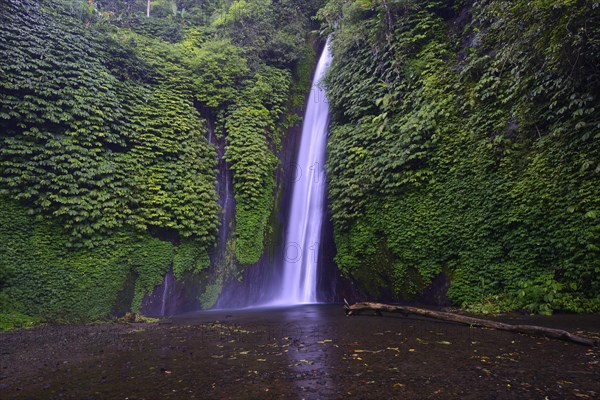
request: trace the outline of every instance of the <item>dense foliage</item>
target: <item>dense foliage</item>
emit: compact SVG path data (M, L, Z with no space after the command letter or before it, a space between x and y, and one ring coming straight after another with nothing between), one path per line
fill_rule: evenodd
M8 283L2 292L0 300L2 309L10 315L27 314L53 320L93 319L103 317L115 307L117 296L131 272L142 279L137 280L136 294L138 308L144 290L150 285L160 283L173 257L173 247L170 243L147 237L137 239L129 233L112 235L113 243L109 245L101 244L92 250L84 248L75 250L69 249L70 237L63 228L56 224L27 215L26 209L4 198L1 205L0 246L0 255L2 262L2 281ZM0 320L4 321L5 315Z
M111 54L112 50L128 51L116 43L110 48L102 48L100 31L82 29L81 22L70 15L32 3L19 2L2 8L2 89L0 169L0 182L3 192L32 205L35 211L53 215L80 239L103 239L113 230L125 226L144 230L149 227L174 229L184 236L198 236L208 247L216 228L218 210L215 195L215 154L204 138L204 130L184 81L184 70L167 57L173 55L165 50L167 61L158 67L153 60L134 59L137 71L117 67L119 54ZM159 79L165 82L157 85L151 81Z
M280 142L279 131L274 124L283 111L282 106L285 102L290 79L289 74L276 68L268 67L256 76L255 80L243 93L231 110L226 123L228 135L228 144L226 156L236 177L243 177L234 180L234 189L236 193L236 216L238 239L236 249L237 259L244 264L253 264L262 256L264 231L273 206L274 188L274 175L277 159L272 150L272 145Z
M215 302L225 280L240 273L236 266L257 263L268 240L277 190L275 178L283 133L296 122L309 86L315 53L307 40L320 0L151 0L148 17L145 0L0 0L0 329L47 320L98 319L120 310L139 309L144 295L153 290L171 268L178 279L207 270L220 221L216 174L220 150L233 175L235 218L222 262L205 275L198 301L207 308ZM327 79L332 115L328 165L329 195L340 269L370 295L405 298L417 295L442 273L451 278L449 297L458 304L485 311L520 308L536 311L600 311L600 74L600 3L588 0L481 1L329 0L318 13L326 31L333 32L334 61Z
M443 272L452 279L449 295L455 303L486 311L521 308L539 312L561 309L580 311L600 311L600 87L600 4L592 1L412 1L376 0L358 1L330 0L320 12L320 18L334 31L334 61L327 80L333 115L328 152L329 194L340 268L371 295L390 294L394 297L413 297Z
M251 264L259 260L274 200L275 173L282 132L296 120L283 114L294 114L302 100L298 101L311 53L306 41L311 15L315 14L318 2L256 0L248 1L152 0L149 18L146 14L146 1L97 0L0 0L0 193L2 197L3 219L0 286L0 312L18 312L46 318L98 318L109 315L128 280L135 279L131 308L139 308L144 294L152 291L171 267L178 278L200 271L209 265L208 252L214 248L220 213L216 189L217 152L206 137L215 135L226 147L225 157L233 172L236 207L234 246L238 263ZM220 285L212 284L204 297L218 296ZM78 298L95 299L95 306L74 300ZM12 231L25 233L12 237Z

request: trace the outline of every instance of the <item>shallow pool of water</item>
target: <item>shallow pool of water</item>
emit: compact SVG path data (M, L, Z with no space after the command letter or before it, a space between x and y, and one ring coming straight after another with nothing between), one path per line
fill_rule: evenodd
M598 349L560 341L398 315L346 317L341 305L307 305L296 307L209 311L180 315L156 324L53 326L24 331L0 334L2 370L0 384L3 398L133 399L196 398L227 398L330 399L353 398L470 398L474 399L575 398L597 398L600 394L600 353ZM598 336L600 332L599 316L557 315L550 317L515 316L501 318L516 323L530 323L561 328L591 336Z

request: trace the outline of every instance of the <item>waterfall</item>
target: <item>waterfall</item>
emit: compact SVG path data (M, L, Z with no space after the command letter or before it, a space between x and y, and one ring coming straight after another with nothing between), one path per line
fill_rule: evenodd
M166 311L168 299L169 292L170 274L171 273L167 273L164 278L164 280L163 285L164 285L161 302L161 309L160 313L161 317L166 315Z
M324 171L328 129L329 106L325 96L325 89L319 85L328 68L332 59L328 40L317 64L313 79L313 85L307 101L302 130L298 138L294 137L290 143L297 149L295 164L287 159L283 169L285 182L284 189L286 195L283 216L285 216L282 244L277 244L275 252L262 258L257 264L246 269L242 280L231 280L223 289L215 306L216 309L244 308L262 306L284 306L319 302L317 291L319 272L317 268L317 261L328 256L326 251L321 252L319 247L322 234L322 225L326 218L326 181ZM219 177L219 192L223 209L230 213L233 219L234 200L229 189L231 181L226 174ZM218 168L222 172L227 164ZM227 236L221 236L222 242Z
M324 212L326 181L324 172L328 127L329 108L324 89L320 83L332 60L328 39L317 65L305 113L297 162L293 169L294 177L290 176L292 171L288 171L288 177L293 183L291 208L287 223L283 265L283 272L280 292L273 302L280 305L310 303L317 302L317 264L322 221Z

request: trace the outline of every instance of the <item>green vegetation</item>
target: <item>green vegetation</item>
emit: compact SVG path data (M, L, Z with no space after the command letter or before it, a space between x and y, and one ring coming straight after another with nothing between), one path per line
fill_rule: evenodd
M600 311L600 121L599 104L600 4L592 1L375 1L330 0L319 15L334 32L334 61L327 80L333 116L328 165L329 194L340 268L372 296L389 290L396 297L413 297L443 271L453 279L448 296L459 304L480 311L519 309L548 313L553 310Z
M396 298L413 298L443 272L453 280L448 294L454 302L482 313L518 308L547 314L554 310L600 311L600 75L600 2L563 0L503 1L329 0L324 6L320 0L154 0L147 18L145 0L0 0L0 329L29 326L46 321L97 320L125 310L139 311L144 296L155 288L171 268L178 280L191 279L203 289L197 299L205 308L214 305L224 284L240 275L239 267L256 263L273 240L275 202L280 192L275 179L284 132L298 122L314 63L315 13L333 35L334 61L327 80L333 119L328 151L329 196L340 269L372 297L390 293ZM209 135L225 148L224 156L233 174L235 217L223 259L211 266L208 254L215 246L220 216L216 187L217 150L207 139Z
M16 329L25 328L29 328L35 326L39 324L38 320L27 315L13 312L6 314L0 314L0 332L5 331Z
M149 228L175 229L183 236L197 236L205 246L210 245L217 226L218 212L214 187L215 154L204 138L205 131L185 84L186 69L176 63L177 53L160 43L154 47L153 58L144 59L147 42L138 45L133 38L85 28L80 21L71 15L57 14L60 9L28 2L20 2L3 7L2 60L3 79L0 84L2 92L2 146L0 150L0 182L3 193L26 202L34 212L52 216L69 229L76 240L91 247L104 240L116 229L126 227L143 231ZM138 48L142 56L130 55L137 67L124 70L119 57L132 48ZM125 40L130 48L118 46L117 40ZM164 62L156 66L156 57L163 56ZM103 40L108 41L110 46L103 48Z
M252 264L257 262L263 251L264 231L273 206L274 188L274 173L278 160L271 149L279 147L281 130L276 128L275 123L283 113L290 79L290 75L273 67L266 67L264 71L256 75L254 80L241 95L235 105L231 107L226 124L228 135L228 144L225 156L230 165L234 175L234 190L236 194L236 222L237 232L236 257L243 264Z
M278 153L283 131L298 119L291 116L299 104L294 100L306 67L307 32L319 2L281 1L237 1L163 0L151 2L150 18L146 18L146 1L91 0L0 0L0 191L3 222L0 233L0 313L3 327L28 325L30 316L44 320L89 320L106 318L115 308L138 310L144 296L162 282L162 277L171 268L179 280L189 273L198 274L209 266L208 252L214 247L220 214L216 190L217 154L207 140L209 125L216 127L215 135L226 143L226 158L233 172L236 208L234 240L238 264L251 264L259 260L273 204ZM204 304L214 303L222 284L211 286L209 298ZM133 285L133 295L123 295L123 289Z

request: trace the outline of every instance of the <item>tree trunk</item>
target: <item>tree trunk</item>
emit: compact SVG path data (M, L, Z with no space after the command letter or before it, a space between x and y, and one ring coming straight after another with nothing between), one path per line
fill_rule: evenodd
M589 346L598 346L598 341L582 337L563 330L530 325L514 325L445 312L436 311L408 306L391 305L378 303L365 302L349 305L346 301L345 312L347 316L355 315L368 310L375 311L376 315L381 315L381 312L398 312L405 315L412 314L419 315L442 320L455 322L472 326L483 327L513 332L547 337L569 341Z

